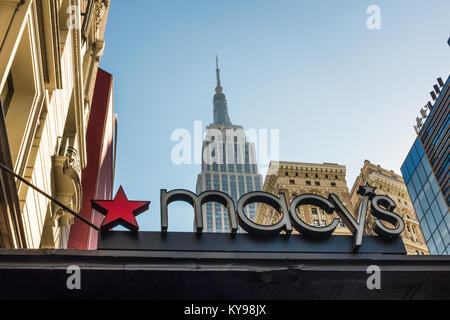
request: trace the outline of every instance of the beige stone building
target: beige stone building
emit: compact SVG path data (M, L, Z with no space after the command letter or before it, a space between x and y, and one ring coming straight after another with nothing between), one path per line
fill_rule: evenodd
M350 198L354 208L359 207L361 198L357 193L359 185L368 184L377 188L375 192L381 195L388 195L397 205L394 211L404 219L405 223L405 229L402 235L403 242L408 253L412 255L422 254L429 254L429 252L419 223L402 176L397 174L391 170L384 169L378 165L375 165L366 160L362 169L354 184L350 193ZM373 234L374 217L369 214L367 220L366 233ZM387 221L382 223L389 227Z
M347 187L346 178L346 167L342 165L328 163L318 164L295 162L282 162L271 162L265 180L263 187L263 191L273 194L277 196L282 192L289 201L297 196L306 193L315 194L327 198L330 193L336 194L343 204L348 208L349 212L354 212ZM324 226L330 224L334 218L338 218L337 213L328 214L318 207L309 205L298 208L298 213L304 222L314 226ZM279 213L271 207L266 205L261 204L257 206L256 215L254 221L259 224L264 225L270 225L279 221L280 217ZM347 235L351 234L342 221L333 234Z
M87 165L86 146L86 131L99 61L104 48L103 37L110 0L0 0L0 90L3 111L0 118L0 161L22 177L77 212L80 208L82 199L81 172ZM0 247L11 248L66 248L70 228L74 217L53 204L45 197L4 172L0 172Z

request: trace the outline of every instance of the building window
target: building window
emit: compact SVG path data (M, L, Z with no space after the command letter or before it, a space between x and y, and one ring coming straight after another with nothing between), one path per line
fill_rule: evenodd
M315 186L320 186L320 182L316 181L315 182Z
M261 186L259 176L254 176L255 190L259 191L260 189L261 191Z
M290 180L290 184L293 185L295 184L295 180Z
M285 176L288 176L288 172L285 172Z
M295 175L296 175L297 178L299 175L297 171Z
M205 190L211 190L211 175L209 174L205 174L205 180L206 186Z
M11 71L7 78L7 79L3 92L1 92L1 99L3 110L4 115L6 116L9 107L14 93L14 85Z
M252 181L253 182L252 176L246 176L247 192L253 192L254 190L253 185Z
M228 176L226 175L222 175L222 191L226 193L228 193Z
M331 186L334 187L336 187L336 183L335 182L331 182Z
M323 220L321 220L321 226L324 227L326 226L326 222Z
M306 185L310 185L309 186L311 185L311 181L306 181Z
M319 221L318 220L314 220L313 222L314 226L318 227L319 225Z
M315 208L311 208L311 211L313 215L317 215L317 209Z
M218 174L214 174L213 176L214 190L221 190L220 187L220 181L219 176Z

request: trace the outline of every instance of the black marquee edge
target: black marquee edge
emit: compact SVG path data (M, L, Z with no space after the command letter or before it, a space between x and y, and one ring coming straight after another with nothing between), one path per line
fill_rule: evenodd
M292 253L352 253L354 246L354 236L334 235L325 239L307 237L296 234L289 235L283 234L272 236L258 236L246 234L237 234L232 236L226 233L204 233L200 235L193 232L171 232L165 233L149 231L132 232L126 231L115 231L113 232L100 232L98 240L98 250L124 250L147 251L178 251L203 252L236 252L269 253L277 252ZM376 254L396 254L405 255L406 251L401 237L390 239L384 239L378 236L364 236L364 240L357 253Z

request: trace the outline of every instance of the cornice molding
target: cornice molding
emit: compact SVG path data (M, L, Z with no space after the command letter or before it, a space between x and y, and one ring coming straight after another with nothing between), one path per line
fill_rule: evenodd
M81 168L85 168L87 164L86 145L85 132L86 134L84 99L84 91L83 76L82 72L83 68L81 52L81 44L82 42L80 29L72 28L71 31L72 40L73 60L74 86L74 98L75 108L76 128L80 152L79 155ZM71 5L80 6L80 0L71 0Z

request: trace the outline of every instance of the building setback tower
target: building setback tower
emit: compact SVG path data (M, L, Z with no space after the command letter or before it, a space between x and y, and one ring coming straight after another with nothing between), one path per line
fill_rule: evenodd
M258 172L256 161L255 145L246 139L242 126L232 124L229 117L226 98L220 82L220 70L216 56L216 68L217 84L213 101L213 123L208 126L202 149L202 165L201 172L198 176L196 189L197 193L209 190L218 190L230 195L236 204L239 197L246 193L261 190L261 176ZM225 207L218 203L206 203L203 208L204 215L203 222L206 232L229 232L228 214ZM245 210L248 216L253 220L256 210L256 204L250 204Z
M388 195L396 204L395 213L402 217L405 223L405 229L401 235L404 244L408 254L413 255L420 255L429 254L425 239L419 224L419 222L410 199L407 193L406 185L401 176L389 170L385 169L366 160L363 167L352 188L350 195L353 207L357 208L361 202L361 198L357 193L359 186L367 184L377 188L375 192L379 195ZM373 215L369 214L366 221L366 234L375 235L373 228L375 224Z

